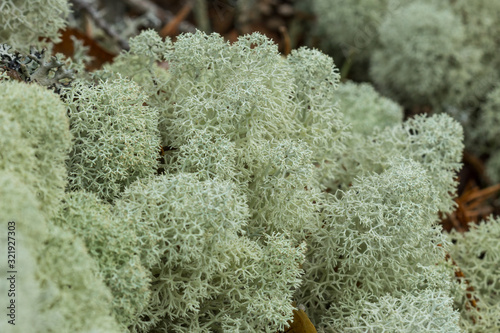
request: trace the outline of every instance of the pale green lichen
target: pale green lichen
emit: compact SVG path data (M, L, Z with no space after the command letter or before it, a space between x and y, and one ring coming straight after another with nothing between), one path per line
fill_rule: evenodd
M53 42L58 42L58 31L66 26L65 20L68 15L70 10L70 6L67 0L3 0L0 4L0 43L7 43L11 45L16 49L23 52L28 52L31 45L32 46L40 47L48 44L45 39L49 39Z
M145 181L138 181L127 188L122 197L116 204L116 209L119 219L132 225L143 248L140 254L143 265L152 271L153 279L152 299L146 313L149 320L156 323L168 314L174 318L188 315L198 311L200 302L209 297L211 288L209 282L215 272L225 268L227 259L222 256L224 243L229 235L233 234L243 226L248 213L243 197L239 196L231 183L210 180L200 181L192 174L178 174Z
M336 92L340 82L340 75L331 58L317 50L313 50L305 48L292 51L287 58L287 62L292 72L292 76L296 87L292 93L295 111L295 119L299 124L299 131L294 137L306 142L312 151L312 162L317 166L316 171L318 180L323 183L334 178L334 170L339 167L336 159L345 149L344 142L346 135L346 128L339 107L339 97Z
M293 233L299 239L298 233L314 215L313 202L320 184L336 176L337 157L343 150L346 129L337 106L335 91L338 86L340 78L331 58L315 50L301 49L295 51L285 60L277 52L276 45L259 33L244 37L231 46L216 34L208 35L201 33L183 35L173 44L168 40L162 44L150 30L133 39L131 52L121 55L121 62L130 59L138 66L132 72L121 66L107 68L130 75L142 85L155 88L149 102L161 109L160 128L165 148L165 170L172 173L177 170L196 172L203 177L232 179L241 184L248 197L257 198L248 202L254 221L248 228L251 235L263 230ZM150 64L159 60L168 61L168 75L156 76ZM294 215L301 223L288 223ZM143 59L143 66L141 70L137 59ZM280 213L288 204L287 214ZM202 146L206 151L202 155Z
M475 132L475 136L485 150L495 150L496 148L500 148L500 144L498 141L500 134L500 87L497 87L490 92L487 96L485 103L482 105L478 123L482 124L481 128L476 128Z
M96 193L100 198L110 201L114 200L125 187L139 178L151 176L156 173L158 156L160 147L158 128L158 111L153 108L146 106L147 96L137 84L126 79L115 79L92 86L85 82L76 83L67 95L66 100L74 143L68 163L69 179L69 187L73 190L85 190Z
M348 319L349 323L349 327L345 328L344 332L365 332L369 331L378 332L418 332L425 333L429 332L438 333L458 333L462 332L458 324L459 320L459 313L453 309L453 300L448 293L429 289L423 289L396 297L390 295L382 296L375 302L360 302L358 306L362 309L359 313L355 313Z
M461 323L466 332L495 332L500 326L500 283L498 277L500 273L500 246L498 240L500 236L500 218L491 216L486 220L481 222L477 225L471 223L469 231L464 233L452 232L449 236L453 243L450 252L451 257L463 273L464 277L460 278L460 282L468 287L456 300L461 311ZM471 300L476 300L475 306L471 304Z
M336 93L340 103L340 109L344 115L344 122L351 125L352 132L364 135L371 135L376 129L382 130L389 126L401 124L403 120L403 108L395 102L387 98L380 95L370 84L364 83L358 84L351 81L340 84Z
M478 152L487 153L490 155L486 165L486 170L488 175L492 181L496 182L500 181L500 160L498 151L500 148L500 143L498 139L500 136L500 87L495 87L487 96L485 103L482 105L476 127L472 130L471 138L472 136L473 145Z
M218 272L210 282L215 288L213 298L208 299L201 303L200 310L191 316L179 318L168 324L169 327L180 332L249 332L253 333L264 332L275 332L279 330L284 330L292 316L293 304L293 291L299 288L301 271L298 264L303 261L304 244L298 247L286 237L282 235L265 236L262 245L245 237L235 237L224 244L229 258L229 264L226 270Z
M500 154L497 150L490 155L489 159L486 164L486 170L489 177L493 182L499 183L500 181Z
M443 95L445 90L451 85L449 74L453 70L457 51L465 47L465 29L462 23L449 8L440 8L436 3L414 3L399 8L386 18L378 30L381 45L373 54L371 58L370 74L372 79L385 93L406 104L423 104L433 102L431 97Z
M164 96L168 102L162 112L161 131L164 145L178 147L183 144L194 134L206 131L215 135L222 134L236 144L237 149L243 146L250 148L241 154L248 155L256 152L254 147L270 139L284 139L290 137L296 128L293 118L293 109L289 107L289 100L293 87L289 69L278 53L277 46L264 36L259 34L244 36L230 46L222 37L216 34L208 35L198 32L180 36L174 45L169 48L164 57L169 64L170 79Z
M72 232L83 240L90 255L99 265L99 275L111 291L113 298L113 311L117 320L125 329L139 324L139 318L150 300L150 275L141 264L139 256L141 249L133 225L129 225L118 219L112 214L111 207L97 198L94 193L82 192L69 192L64 199L61 209L54 222L62 228Z
M291 297L294 290L298 288L302 247L297 248L286 238L271 235L262 245L242 236L249 215L246 200L235 185L228 181L211 180L199 181L196 174L163 175L146 181L139 181L131 185L116 204L116 211L122 221L133 221L140 242L145 245L141 258L145 266L151 270L153 278L152 285L153 296L148 308L144 313L149 320L161 326L173 327L182 332L191 332L195 329L215 329L221 325L234 325L234 321L244 316L244 322L249 332L259 332L261 328L271 327L275 330L283 327L291 315ZM264 299L274 305L264 309L258 308ZM289 254L285 260L283 254Z
M164 165L166 173L177 173L182 172L197 173L199 180L205 180L218 178L224 180L230 180L238 182L242 175L242 171L238 170L236 165L237 159L237 152L235 148L235 144L222 136L211 136L207 133L201 133L189 139L188 142L177 149L165 152L163 157L167 160Z
M114 333L122 332L112 313L112 295L99 275L98 265L89 255L83 241L72 234L53 225L49 225L48 234L42 250L37 255L38 270L36 276L40 284L40 301L42 320L46 327L43 331L49 333L78 331L87 332L110 332Z
M65 163L66 158L71 145L71 135L64 105L57 95L38 85L30 85L15 81L0 81L0 124L9 135L3 134L0 138L2 142L0 169L16 172L23 178L27 184L34 187L37 197L41 204L41 209L49 216L55 213L58 205L64 194L64 189L67 183L67 173Z
M119 59L122 63L131 61L135 65L133 70L121 65L108 67L108 71L116 71L129 76L148 89L152 88L158 92L159 98L151 94L150 102L161 111L160 128L164 146L176 148L187 143L190 138L204 132L216 137L221 135L233 142L241 157L251 156L257 146L271 139L299 139L307 142L315 152L314 157L319 163L342 150L341 140L344 127L340 114L335 106L335 90L338 85L340 77L331 59L318 51L305 49L295 50L285 62L277 51L277 47L267 38L259 34L241 37L238 42L230 45L216 34L208 35L200 33L181 35L174 44L168 39L164 42L151 31L146 31L131 41L131 51L121 55ZM168 62L168 75L155 75L153 63L159 60Z
M376 32L381 24L384 17L388 10L388 0L357 0L353 1L337 0L315 0L312 4L312 8L318 19L317 24L318 32L322 37L323 47L327 50L331 51L335 50L343 52L345 57L352 56L361 61L366 60L374 49L378 44L378 37Z
M317 329L335 331L405 331L422 322L428 330L455 332L457 315L449 303L454 291L451 268L444 260L448 244L436 224L439 212L449 212L453 206L454 179L463 146L461 127L448 116L417 117L400 124L400 108L391 106L391 121L381 120L349 133L340 112L361 114L356 103L347 103L341 111L343 93L337 93L340 77L331 59L315 50L300 49L283 59L273 41L257 33L229 44L216 34L195 33L179 36L176 42L162 41L154 31L147 31L131 41L131 51L122 53L115 64L93 75L97 82L79 81L64 93L75 143L69 155L69 192L55 200L59 213L48 225L40 240L32 239L38 251L32 253L35 280L40 281L41 309L38 315L49 318L43 330L116 332L128 325L131 332L273 332L283 330L293 315L292 301L304 304ZM23 178L27 191L37 187L38 170L23 173L22 167L46 158L38 145L31 145L21 118L2 110L0 126L14 135L0 139L12 148L2 154L10 161L1 165L0 172L8 172ZM390 104L365 88L368 112L377 113ZM58 150L58 161L67 157L67 151ZM51 115L38 114L40 124ZM164 159L158 171L157 158ZM28 150L17 149L17 141Z
M465 32L466 34L467 42L484 51L486 61L483 63L486 65L492 61L498 65L500 60L497 55L497 50L500 44L500 41L496 38L500 33L500 3L496 1L480 0L458 0L450 2L451 7L458 17L460 17L467 28Z
M22 333L26 332L44 332L42 308L39 299L41 291L36 275L37 269L36 254L43 246L43 242L46 237L46 220L39 210L39 203L31 187L24 183L21 177L17 173L0 170L0 222L4 231L0 237L2 245L0 253L5 259L0 262L0 269L5 272L0 282L0 291L5 302L5 311L6 315L0 323L0 331L5 332ZM12 298L15 302L12 317L8 316L11 312L7 308ZM12 275L8 271L20 272L15 274L14 287L11 287L11 280L6 279ZM14 326L7 321L13 320ZM5 125L5 122L0 120L0 124ZM6 136L0 136L1 140ZM9 245L14 247L9 249ZM34 331L33 328L39 329Z
M48 333L80 331L78 332L122 332L111 313L111 294L99 277L97 264L88 254L84 245L77 237L56 227L41 212L39 203L32 188L22 182L19 175L1 170L0 175L0 218L7 231L8 221L15 221L14 235L8 235L6 231L2 236L2 243L13 242L15 259L14 268L3 266L7 261L2 261L1 268L17 271L13 289L16 308L14 325L9 324L6 319L1 321L0 328L6 332L21 332ZM5 296L8 289L12 289L8 279L1 279L0 289ZM4 252L6 246L1 249L6 259L8 254Z
M148 104L159 108L166 103L162 93L167 81L170 76L167 71L159 67L157 62L163 59L163 54L171 43L169 39L164 42L155 30L145 30L139 35L130 39L130 51L120 53L111 64L104 65L104 69L94 72L93 77L103 79L118 78L118 73L138 83L149 96Z
M414 293L423 288L428 287L437 292L448 293L449 277L435 265L440 262L444 262L444 249L447 243L441 234L437 224L438 207L434 199L437 193L425 168L416 161L397 159L392 161L384 172L357 178L353 184L339 199L333 197L325 208L323 223L311 235L308 243L310 248L303 266L305 271L304 282L297 294L298 301L306 305L312 320L321 327L329 327L335 331L342 331L351 325L351 318L370 317L362 303L377 303L379 299L387 295L398 298L409 293ZM377 325L377 321L368 323L372 327ZM453 312L450 305L445 312ZM396 326L389 330L396 331Z
M456 185L455 174L460 169L463 147L463 130L459 123L446 114L439 114L431 117L419 116L408 120L401 125L397 125L378 131L367 137L355 136L348 146L348 153L342 159L343 168L339 170L338 178L340 187L348 186L356 176L365 175L371 172L381 172L387 168L388 163L395 156L402 156L421 163L427 170L438 192L436 199L439 206L439 210L443 212L451 212L454 206L453 195Z
M309 231L310 225L317 220L317 206L313 203L320 200L319 190L315 177L315 168L312 162L312 152L304 142L297 142L285 140L280 142L271 142L261 147L261 152L257 159L250 162L256 167L252 180L248 185L247 195L249 199L248 203L252 219L246 230L251 235L269 234L273 232L285 232L294 238L298 245Z

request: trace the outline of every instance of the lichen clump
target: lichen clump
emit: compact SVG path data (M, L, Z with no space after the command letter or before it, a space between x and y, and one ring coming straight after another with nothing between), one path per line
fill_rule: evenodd
M50 204L41 239L29 238L40 251L32 253L34 283L53 322L69 331L192 332L273 332L285 330L293 316L294 302L304 305L316 328L343 331L396 331L421 325L437 332L459 332L458 313L453 307L453 273L444 258L449 245L437 226L438 216L453 209L454 173L459 169L462 146L462 127L446 115L418 117L402 122L401 106L381 96L368 85L340 84L340 75L331 58L317 50L301 48L282 58L273 42L261 34L246 35L231 45L218 35L198 32L163 41L154 31L146 31L130 41L131 50L120 55L114 63L91 75L93 81L80 77L58 97L38 86L20 83L0 82L14 93L40 97L43 102L22 103L9 96L1 97L19 112L0 109L0 126L11 127L15 139L1 137L12 148L5 154L11 163L0 164L0 172L11 172L24 180L28 193L46 189L50 195L36 202ZM61 112L48 112L49 101ZM29 151L20 150L15 141L20 140ZM160 61L169 63L166 70L156 65ZM55 169L61 180L48 177ZM51 179L41 186L38 177ZM35 316L46 314L34 307Z
M41 47L47 45L46 39L51 39L52 42L58 42L58 31L66 26L66 19L70 10L70 6L67 0L3 0L0 6L0 42L9 44L19 51L28 52L30 46Z

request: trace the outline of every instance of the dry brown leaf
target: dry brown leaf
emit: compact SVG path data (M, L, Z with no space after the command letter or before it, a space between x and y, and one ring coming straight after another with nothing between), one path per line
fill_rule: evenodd
M288 328L284 330L284 333L317 333L317 331L305 312L301 309L293 310L294 317Z

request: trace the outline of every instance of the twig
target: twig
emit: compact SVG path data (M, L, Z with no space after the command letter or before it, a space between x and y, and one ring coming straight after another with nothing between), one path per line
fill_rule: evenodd
M500 184L497 184L484 189L475 191L469 195L467 197L467 201L471 202L477 199L479 199L479 203L484 201L495 194L496 192L500 191Z
M342 66L340 74L341 74L341 81L344 82L347 80L348 74L352 66L354 56L354 52L350 52L348 57L345 60Z
M290 37L288 33L287 29L285 26L281 26L280 25L279 30L283 37L284 52L283 52L286 56L290 54L291 52L291 42Z
M193 9L197 24L200 29L201 30L207 33L211 32L210 21L208 15L208 11L207 4L206 0L195 0L195 5Z
M159 18L163 25L167 24L177 18L175 15L169 11L162 8L149 0L122 0L132 7L143 13L148 12L152 12L155 16ZM183 32L189 32L193 33L196 31L196 27L190 23L186 21L182 21L177 24L178 31Z
M175 17L167 24L162 28L159 34L162 37L170 36L175 34L175 32L180 24L187 16L190 12L192 8L192 2L187 2Z
M82 10L88 14L100 29L101 29L108 35L117 41L121 48L125 50L129 50L129 46L128 42L123 38L110 26L108 24L99 14L95 8L93 8L89 2L85 0L73 0L73 3Z
M485 180L487 181L488 180L485 174L485 169L483 163L475 156L467 151L464 151L463 158L464 163L470 165L479 176L480 180L484 182Z

